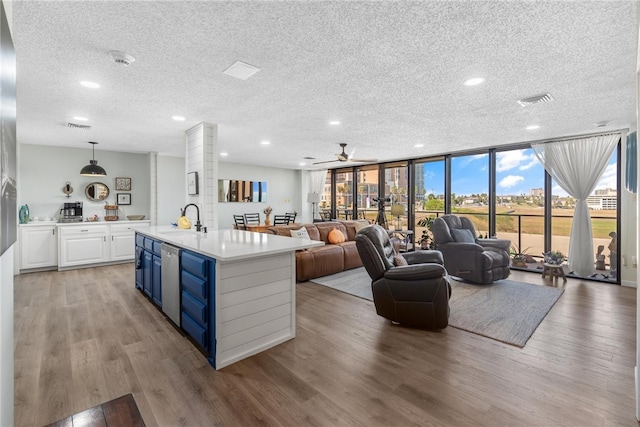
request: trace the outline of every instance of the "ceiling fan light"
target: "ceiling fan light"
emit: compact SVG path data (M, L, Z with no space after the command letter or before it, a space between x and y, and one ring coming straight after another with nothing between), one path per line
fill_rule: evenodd
M90 160L89 165L84 166L81 170L80 173L81 176L106 176L107 174L104 168L98 165L98 163L95 159L95 145L98 142L89 142L93 147L93 151L92 160Z

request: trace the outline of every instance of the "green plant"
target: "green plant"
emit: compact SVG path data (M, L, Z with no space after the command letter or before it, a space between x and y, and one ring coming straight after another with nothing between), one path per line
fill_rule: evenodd
M521 249L518 244L514 244L511 246L510 253L511 254L514 261L525 261L527 257L528 253L527 251L532 247L528 247L524 249Z
M567 259L566 256L559 251L548 251L550 252L542 253L543 254L545 263L558 265L561 264Z
M423 230L421 235L417 243L424 249L435 249L435 242L431 234L431 229L435 218L431 217L425 217L416 222L416 225L420 227L426 227L428 230Z

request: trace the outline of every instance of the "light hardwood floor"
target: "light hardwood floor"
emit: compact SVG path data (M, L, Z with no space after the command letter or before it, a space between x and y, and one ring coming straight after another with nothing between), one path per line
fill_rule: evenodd
M31 273L15 277L15 426L40 426L132 392L147 426L251 426L255 425L316 426L438 425L457 426L590 426L637 425L634 415L635 313L635 290L614 285L568 279L562 296L523 349L450 327L438 333L395 326L376 314L372 303L322 286L306 283L297 285L297 338L265 352L215 372L201 355L133 285L133 263L114 266L58 272ZM514 272L511 279L550 285L537 274Z

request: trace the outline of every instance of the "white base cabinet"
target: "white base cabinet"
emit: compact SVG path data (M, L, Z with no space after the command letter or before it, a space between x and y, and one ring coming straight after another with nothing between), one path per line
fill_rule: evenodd
M62 270L110 263L127 262L135 260L135 229L145 229L149 227L150 221L142 221L63 223L48 223L44 224L32 223L20 225L20 245L21 249L20 270L25 271L38 269L55 268Z
M43 225L20 226L20 270L55 268L58 263L58 237L55 223Z
M90 264L101 263L109 261L109 248L107 244L107 236L109 231L107 226L94 226L90 227L60 227L59 250L59 268Z

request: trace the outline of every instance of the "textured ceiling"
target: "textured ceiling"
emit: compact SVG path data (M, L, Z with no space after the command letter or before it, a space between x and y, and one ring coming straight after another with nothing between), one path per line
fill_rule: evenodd
M184 131L201 122L218 123L220 150L230 153L224 161L297 169L306 155L319 161L334 159L344 141L357 158L399 159L594 132L596 122L608 121L604 130L635 127L636 1L576 1L336 2L38 1L14 0L14 41L17 53L18 109L18 142L91 149L87 141L98 141L96 159L100 150L147 152L184 156ZM245 82L221 73L237 60L262 68ZM555 97L550 103L521 108L515 100L547 92ZM116 65L107 53L111 50L125 51L137 59L129 68ZM89 118L90 131L68 128L75 115ZM485 84L468 88L461 83L476 75L486 78ZM90 79L103 85L97 90L86 89L77 82ZM170 120L175 114L187 117L185 123ZM541 126L536 132L524 129L533 123ZM340 126L329 126L329 120L341 120Z

